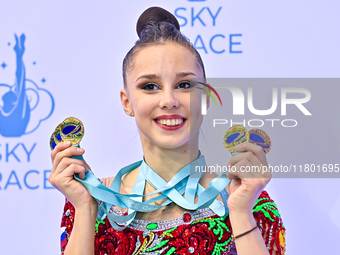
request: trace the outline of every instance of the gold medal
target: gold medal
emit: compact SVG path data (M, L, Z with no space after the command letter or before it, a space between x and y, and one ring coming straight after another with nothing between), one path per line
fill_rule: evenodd
M244 142L248 142L249 140L249 134L246 128L242 126L238 125L230 128L228 130L225 134L223 139L224 145L231 153L237 152L235 149L236 146Z
M268 134L266 134L263 130L259 129L253 129L249 131L250 139L249 143L250 142L257 145L261 146L266 154L270 151L272 143L271 144L271 140Z
M82 122L78 119L74 117L70 117L66 119L61 123L60 132L61 137L64 142L70 141L72 145L74 145L79 144L82 139L84 135L84 127Z
M55 143L58 144L63 141L60 133L61 124L59 124L56 128L53 134Z

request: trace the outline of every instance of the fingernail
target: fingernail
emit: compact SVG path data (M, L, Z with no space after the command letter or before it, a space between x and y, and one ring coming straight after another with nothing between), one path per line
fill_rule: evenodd
M69 141L64 142L65 145L70 145L72 143Z
M84 151L85 150L81 148L77 148L77 150L78 152L83 153Z
M241 145L238 145L234 148L237 150L241 148Z

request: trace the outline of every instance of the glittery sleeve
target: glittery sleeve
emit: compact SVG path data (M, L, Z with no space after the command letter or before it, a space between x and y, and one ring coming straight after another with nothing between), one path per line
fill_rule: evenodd
M60 241L61 243L61 255L64 255L64 252L70 236L73 228L75 213L75 209L71 202L66 198L65 197L65 202L64 209L61 222L61 226L64 230L61 235ZM106 178L98 179L102 182L105 186ZM109 181L111 181L111 178L108 178Z
M281 216L275 203L269 196L267 192L263 191L260 196L255 205L253 209L254 216L261 228L261 232L267 247L269 251L270 255L285 255L285 228Z
M65 202L64 211L62 216L61 227L65 229L61 235L61 254L63 255L68 241L72 231L74 220L75 213L75 209L71 202L66 199L68 198L65 198Z

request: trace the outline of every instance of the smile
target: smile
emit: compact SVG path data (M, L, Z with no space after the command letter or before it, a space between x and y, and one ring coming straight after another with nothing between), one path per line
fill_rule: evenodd
M156 118L154 120L157 125L163 129L168 130L176 130L182 127L184 124L186 120L183 116L177 115L161 115L163 116L159 116Z
M157 122L163 125L170 126L176 126L182 124L184 121L184 119L156 119Z

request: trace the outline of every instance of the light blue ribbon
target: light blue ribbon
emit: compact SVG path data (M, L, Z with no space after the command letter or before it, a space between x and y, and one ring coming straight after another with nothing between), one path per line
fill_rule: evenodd
M98 216L102 219L107 216L113 228L117 230L122 230L132 222L137 212L149 212L157 210L173 202L179 206L187 210L195 210L208 207L218 215L221 216L228 214L227 200L229 196L225 189L230 181L224 173L209 182L209 186L206 190L199 182L204 172L195 172L191 173L190 169L196 169L196 166L207 166L204 157L200 151L198 159L182 168L168 183L162 178L147 165L144 159L129 165L123 168L118 172L109 188L102 184L91 171L85 172L85 179L80 179L77 174L73 175L75 179L80 182L87 188L89 192L99 203ZM121 177L140 166L139 174L132 190L131 194L120 194ZM123 216L112 215L110 212L112 205L124 208L128 208L128 214ZM147 181L157 190L143 196L146 182ZM160 195L143 202L143 197L161 193ZM150 203L167 198L165 202L161 205L153 205ZM216 197L221 194L223 205L216 200ZM120 226L115 222L124 223L124 226ZM196 196L198 196L198 201L195 203ZM76 158L83 160L81 156Z

